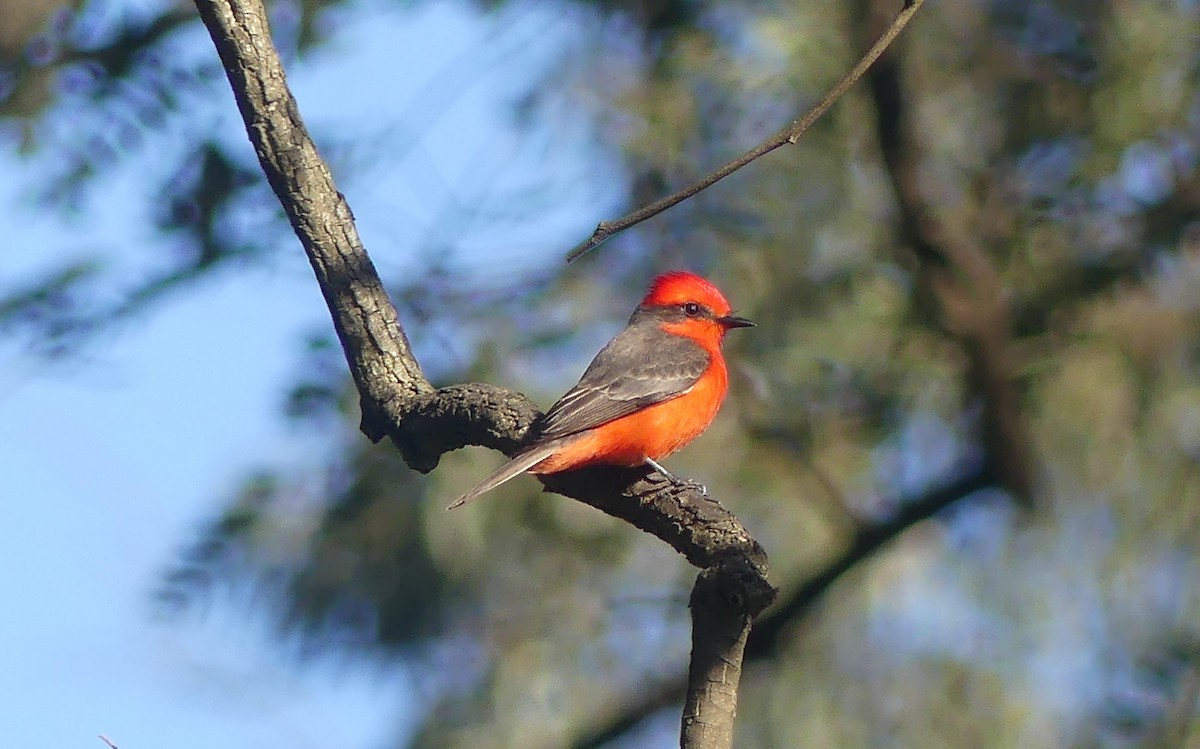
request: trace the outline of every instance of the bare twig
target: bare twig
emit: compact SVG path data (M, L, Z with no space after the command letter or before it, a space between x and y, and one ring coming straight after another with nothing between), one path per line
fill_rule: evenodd
M195 0L218 51L261 166L305 250L326 301L358 392L363 412L362 431L374 441L388 436L412 468L431 471L445 452L470 444L492 447L510 455L517 450L539 412L523 394L480 383L434 389L421 372L392 303L358 235L351 211L305 128L269 33L266 12L261 0ZM644 469L599 468L543 477L545 488L580 500L661 538L702 570L693 604L695 670L702 685L715 684L711 659L740 664L748 623L772 601L776 591L766 582L766 554L737 518L695 488L668 482ZM693 714L711 722L726 721L722 734L732 735L732 692L705 688L694 696ZM732 623L741 629L732 646L724 640ZM707 741L686 745L720 749L730 746Z
M577 245L566 254L567 262L572 262L615 235L651 218L700 192L752 162L786 144L795 144L803 134L851 88L894 41L925 0L905 0L904 5L889 27L851 70L813 107L802 117L778 132L769 139L700 180L680 190L615 220L600 222L589 238Z
M101 734L97 737L110 747L110 749L118 749L117 745L104 735Z

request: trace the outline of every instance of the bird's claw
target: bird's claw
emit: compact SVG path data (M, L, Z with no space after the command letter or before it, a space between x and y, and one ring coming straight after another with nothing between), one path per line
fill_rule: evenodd
M677 480L677 485L697 491L707 499L714 501L709 495L707 487L705 484L689 479Z
M676 476L667 470L656 461L646 457L645 462L659 474L674 486L697 491L707 499L711 501L716 501L709 496L707 487L703 484L689 479L682 479Z

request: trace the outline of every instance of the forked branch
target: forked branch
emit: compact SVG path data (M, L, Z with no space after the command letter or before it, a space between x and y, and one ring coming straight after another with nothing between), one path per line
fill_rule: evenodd
M195 0L221 58L249 136L264 171L314 269L361 399L364 433L374 441L388 436L411 467L424 472L434 469L443 453L467 445L485 445L511 455L519 446L539 412L523 394L486 384L468 384L436 389L425 378L413 354L395 308L358 235L352 213L305 128L272 41L262 0ZM695 694L689 697L691 723L685 715L684 746L727 749L733 721L738 672L749 624L773 599L776 591L766 581L766 554L734 515L693 487L665 481L643 469L596 468L542 478L547 489L576 498L664 540L702 570L693 599ZM714 730L688 732L700 722ZM730 670L719 672L719 664L729 664Z

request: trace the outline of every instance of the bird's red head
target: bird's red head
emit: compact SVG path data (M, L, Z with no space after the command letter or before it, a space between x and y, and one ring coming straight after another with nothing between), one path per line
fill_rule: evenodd
M653 281L647 294L641 304L648 307L663 306L673 306L693 302L703 305L713 312L716 316L725 316L730 314L731 306L722 293L709 281L695 274L684 271L671 271L657 276Z
M680 310L682 319L664 324L663 328L673 333L683 335L706 344L710 348L718 346L727 329L754 325L749 320L731 315L731 306L723 294L709 281L693 273L682 271L671 271L656 277L641 304L641 308L675 308Z

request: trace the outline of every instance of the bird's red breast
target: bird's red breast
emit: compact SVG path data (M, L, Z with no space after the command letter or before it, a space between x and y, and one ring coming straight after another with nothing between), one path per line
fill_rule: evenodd
M685 390L622 416L580 432L555 453L532 468L531 473L552 473L595 464L635 466L643 463L646 457L656 460L669 455L695 439L711 424L725 397L728 386L728 375L720 346L727 328L716 319L729 315L731 307L721 292L703 277L678 270L655 278L638 311L677 310L687 304L700 304L705 312L695 317L680 314L639 322L638 313L618 339L628 340L628 349L622 348L623 359L653 364L666 370L670 359L695 361L699 366L697 376ZM619 354L602 351L595 361L602 362Z
M728 378L726 366L720 357L714 357L706 371L688 391L676 397L645 408L582 433L562 446L557 452L532 468L529 472L537 474L553 473L596 464L635 466L642 464L646 456L657 461L675 452L703 433L714 419L727 392Z

